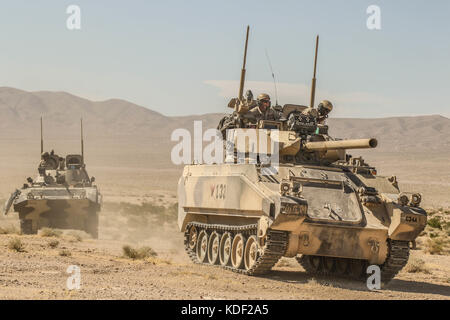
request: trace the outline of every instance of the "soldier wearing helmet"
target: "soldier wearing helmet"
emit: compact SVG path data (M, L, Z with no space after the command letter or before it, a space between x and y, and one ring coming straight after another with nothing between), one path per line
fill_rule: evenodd
M51 170L56 169L56 163L54 159L52 159L52 158L48 152L43 152L41 155L41 160L39 164L39 169L44 169Z
M322 100L319 104L317 109L318 111L318 116L317 120L318 124L324 124L326 119L327 118L329 113L332 111L333 107L332 103L330 101L326 100Z
M257 106L251 109L248 113L249 118L256 122L260 120L278 120L280 117L279 113L272 107L271 106L270 96L269 95L265 93L261 93L257 98Z
M44 164L49 160L50 156L48 152L43 152L41 155L41 162L39 163Z

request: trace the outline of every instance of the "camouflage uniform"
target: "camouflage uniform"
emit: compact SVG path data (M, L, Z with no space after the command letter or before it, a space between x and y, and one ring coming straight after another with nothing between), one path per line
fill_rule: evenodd
M226 130L231 129L233 129L239 126L235 112L232 112L234 113L225 116L221 119L217 127L217 129L221 134L223 139L225 140L226 138Z
M50 162L49 164L50 157L48 152L45 152L41 154L41 160L39 164L39 168L43 168L45 169L49 167L50 167Z
M330 101L326 100L323 100L319 103L318 108L318 115L317 120L318 124L325 124L325 121L327 117L328 119L328 114L332 111L333 107L332 103Z
M49 170L56 169L56 165L55 161L50 155L48 152L44 152L41 156L41 160L39 164L39 168L42 169Z
M260 120L269 120L276 121L280 119L281 115L281 113L274 108L275 107L270 106L270 99L269 95L263 93L259 95L257 100L258 102L257 106L251 109L246 115L247 118L252 122L257 122ZM265 101L268 105L265 111L263 111L262 105Z
M274 121L279 120L280 116L279 112L277 111L272 107L268 108L265 112L262 112L259 106L252 109L247 113L247 117L251 120L255 120L253 121L256 122L260 120L272 120Z

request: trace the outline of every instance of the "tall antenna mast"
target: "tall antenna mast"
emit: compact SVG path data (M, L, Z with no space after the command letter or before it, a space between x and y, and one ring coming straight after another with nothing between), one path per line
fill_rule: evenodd
M319 39L319 35L317 35L316 38L315 56L314 63L314 70L312 82L311 92L310 107L313 108L314 106L315 93L316 81L316 71L317 59L318 49Z
M243 94L245 78L246 68L245 70L246 64L246 60L248 43L249 31L249 26L247 26L246 40L245 45L244 53L243 66L241 72L240 85L239 89L239 93L238 97L242 102L243 98Z
M274 84L275 94L276 101L276 105L278 105L278 99L277 88L275 76L273 70L270 59L266 48L265 51L268 62L270 69Z
M82 165L84 165L84 147L83 130L83 121L81 117L80 121L81 125L81 149L82 161Z
M41 133L41 156L43 152L43 126L42 115L40 119Z

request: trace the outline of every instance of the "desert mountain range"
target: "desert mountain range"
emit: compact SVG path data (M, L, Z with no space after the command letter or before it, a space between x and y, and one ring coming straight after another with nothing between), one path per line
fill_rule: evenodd
M36 167L40 159L40 116L44 118L44 149L49 152L52 148L61 156L80 152L79 119L83 118L85 142L85 154L89 172L97 178L104 194L109 198L118 194L140 195L154 189L175 192L183 166L172 164L170 153L177 142L171 141L171 134L175 128L184 128L193 132L193 120L203 120L203 130L216 127L219 120L224 114L230 112L224 100L224 113L173 117L169 117L132 103L117 99L95 102L62 92L28 92L12 88L0 87L0 178L0 200L5 198L29 176L37 175ZM374 119L359 119L329 118L328 122L331 136L342 138L376 137L379 141L378 148L371 150L354 150L350 153L355 156L361 155L383 175L398 175L403 190L424 193L424 205L438 207L450 205L450 119L437 115L410 117L397 117Z
M92 101L63 92L51 92L45 91L31 92L5 87L0 87L0 139L39 139L39 119L42 115L44 119L44 134L48 139L55 138L73 138L79 136L79 118L83 118L86 136L90 141L114 139L120 141L131 143L136 140L145 141L150 144L173 146L174 142L170 141L171 132L177 128L185 128L192 131L194 120L203 120L203 129L214 128L223 114L210 114L191 116L170 117L124 100L114 99L103 101ZM328 120L331 135L342 138L376 137L379 142L379 151L427 151L450 150L450 119L439 115L428 116L397 117L370 119L332 118ZM224 101L224 113L230 112L225 106L228 101Z

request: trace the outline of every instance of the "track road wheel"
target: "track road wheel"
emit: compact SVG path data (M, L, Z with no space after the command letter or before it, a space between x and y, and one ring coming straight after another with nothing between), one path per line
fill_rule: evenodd
M309 256L304 254L299 257L297 255L296 259L299 264L304 268L306 272L310 274L314 272L309 264Z
M309 261L310 265L315 273L318 273L322 271L322 267L323 263L322 260L323 260L321 256L309 256Z
M233 239L231 251L231 260L232 266L236 269L240 269L243 267L244 261L245 239L244 236L240 233L236 235Z
M334 272L335 268L335 259L331 257L323 257L323 271L327 274L331 274Z
M210 235L208 243L208 262L213 265L218 264L219 258L219 253L220 235L215 231Z
M197 258L200 263L206 262L205 261L207 257L208 245L208 235L206 231L202 230L199 234L196 249Z
M225 232L221 237L220 241L219 250L219 258L221 266L225 266L229 265L231 256L232 237L229 232Z
M349 260L344 258L337 258L335 263L336 273L337 275L344 276L348 274L349 264Z
M351 259L349 263L349 272L351 277L357 279L361 278L362 274L363 276L364 268L364 260L355 259Z
M195 250L198 237L198 231L196 227L194 226L192 226L189 231L188 244L188 245L191 250Z
M258 248L258 244L257 239L255 235L251 235L248 239L245 246L244 259L244 265L246 270L250 270L255 264L257 260L259 255Z

